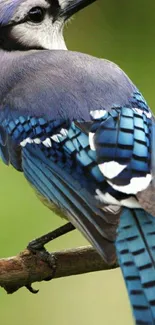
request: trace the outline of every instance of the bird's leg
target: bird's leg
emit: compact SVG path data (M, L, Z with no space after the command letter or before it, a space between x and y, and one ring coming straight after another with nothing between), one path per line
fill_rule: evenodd
M40 237L35 239L28 244L27 248L32 251L35 251L43 249L46 244L55 239L61 236L70 232L76 228L74 227L70 222L56 229L51 232Z
M45 279L46 281L51 280L54 276L56 268L56 263L55 258L52 254L48 253L44 246L51 241L61 236L70 232L76 228L74 227L70 222L62 226L47 234L33 240L28 244L27 249L32 252L35 253L39 252L40 255L42 260L49 264L49 265L52 269L53 270L52 275L50 278ZM26 287L29 291L33 293L37 293L38 291L39 290L34 290L31 285L27 285Z

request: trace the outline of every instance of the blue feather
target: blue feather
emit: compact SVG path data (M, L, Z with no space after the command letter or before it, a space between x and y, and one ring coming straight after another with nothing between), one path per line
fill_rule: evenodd
M0 127L0 156L3 162L7 165L9 165L9 154L7 144L7 138L8 138L7 134L5 130L1 125Z
M116 243L118 258L125 280L134 314L136 320L136 324L152 325L155 324L155 294L154 296L155 288L155 219L150 215L141 209L130 210L124 208L120 218L120 223L118 229L118 233Z
M115 258L114 240L117 226L117 218L102 212L96 205L94 197L90 195L86 188L83 188L77 180L73 173L69 174L68 173L66 168L61 169L51 161L42 155L42 152L28 144L27 148L23 148L23 167L25 176L32 185L42 196L42 197L48 201L48 206L53 207L53 204L59 208L63 215L69 217L75 226L83 232L85 236L89 239L104 258L110 263L114 262ZM96 215L96 219L94 221L94 215Z
M123 171L111 179L110 180L111 184L124 186L130 183L131 179L134 178L144 177L151 172L151 152L152 130L152 121L149 108L148 107L140 94L136 93L132 98L131 103L134 102L133 107L114 107L105 121L100 120L100 126L99 124L94 136L94 143L96 151L98 164L114 161L121 165L127 166L121 170ZM93 132L93 125L90 131Z

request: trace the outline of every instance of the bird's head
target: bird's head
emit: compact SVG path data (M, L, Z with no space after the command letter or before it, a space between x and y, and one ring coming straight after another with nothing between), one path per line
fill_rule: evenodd
M90 4L97 0L0 0L0 48L8 51L15 50L42 49L66 49L66 47L63 36L63 28L65 23L72 15Z

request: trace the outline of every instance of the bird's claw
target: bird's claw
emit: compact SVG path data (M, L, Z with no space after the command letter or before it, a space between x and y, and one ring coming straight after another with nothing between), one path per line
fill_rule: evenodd
M43 262L47 263L50 268L51 270L52 268L52 275L47 278L43 280L48 281L54 278L56 270L56 257L53 255L47 252L45 248L45 245L51 241L61 236L70 232L76 228L74 227L70 222L58 228L51 232L31 241L28 245L27 248L33 254L38 254ZM37 292L31 286L27 286L27 288L30 292L35 293Z
M34 289L31 284L29 285L24 286L30 291L28 292L30 292L34 294L36 294L40 291L35 289Z
M40 259L48 265L52 271L52 275L44 279L44 281L48 281L54 278L55 273L56 269L56 260L55 256L51 254L46 250L44 246L41 247L41 245L37 246L36 243L36 242L35 240L28 244L27 249L34 254L39 254ZM37 292L32 288L30 284L30 287L28 284L27 288L30 292L35 293L37 293L38 291L37 289Z

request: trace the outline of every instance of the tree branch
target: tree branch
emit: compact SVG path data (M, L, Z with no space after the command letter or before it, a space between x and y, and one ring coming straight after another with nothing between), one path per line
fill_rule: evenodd
M0 286L4 288L8 293L12 293L16 291L20 288L24 286L30 287L33 282L37 282L49 279L52 277L57 278L97 271L104 270L112 269L118 267L116 261L113 265L109 265L104 261L103 261L96 251L92 247L89 246L85 247L81 247L52 253L50 257L54 257L53 262L53 267L56 266L54 274L52 270L47 263L42 260L39 252L35 253L30 252L28 249L25 250L18 255L13 257L0 259Z

